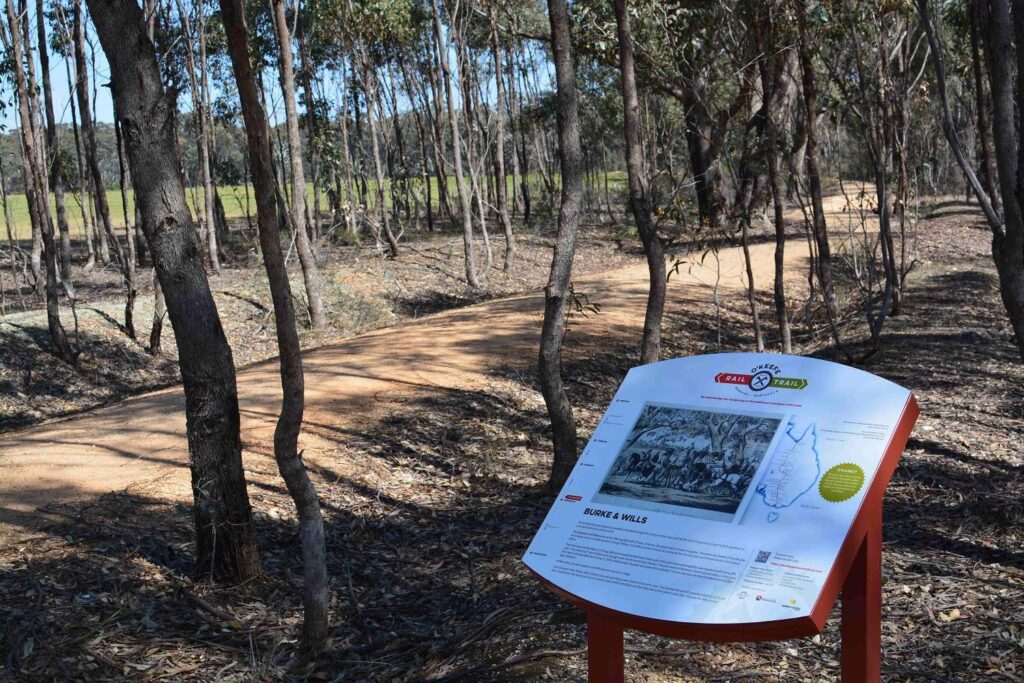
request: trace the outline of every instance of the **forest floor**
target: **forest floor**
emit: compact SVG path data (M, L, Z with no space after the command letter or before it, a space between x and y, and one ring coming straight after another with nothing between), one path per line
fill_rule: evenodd
M544 488L550 456L546 416L533 370L543 297L535 291L440 313L329 344L306 353L308 414L301 445L324 504L333 587L331 642L326 658L309 675L315 680L390 681L585 680L585 625L580 615L538 585L519 560L551 501ZM282 678L300 614L300 571L293 508L275 470L270 444L279 393L276 365L265 361L238 372L245 462L262 551L264 577L240 589L197 583L190 578L193 549L182 399L177 387L5 435L0 450L0 640L6 649L4 674L25 679L266 680ZM973 208L948 203L922 221L918 265L908 280L903 313L887 322L880 349L860 366L912 389L923 412L889 491L885 509L884 680L900 681L1024 680L1024 457L1024 372L1008 332L989 253L989 234ZM637 352L647 270L634 256L629 266L599 267L576 279L576 291L601 308L572 316L565 355L569 389L584 436L593 428ZM838 612L820 636L793 642L732 645L676 642L628 633L628 681L838 681ZM752 344L739 250L731 247L710 258L688 257L670 282L664 357L720 350L749 350ZM806 253L800 240L790 242L791 298L806 298ZM771 282L772 247L762 243L751 248L757 283ZM868 349L862 323L842 327L849 348L859 356ZM799 351L832 359L824 338L800 338ZM763 319L770 321L770 295L761 297Z

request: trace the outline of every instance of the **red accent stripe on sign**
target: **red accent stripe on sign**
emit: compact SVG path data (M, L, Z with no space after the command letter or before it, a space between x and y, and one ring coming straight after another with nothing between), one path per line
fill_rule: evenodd
M727 373L723 372L716 375L715 380L718 383L732 384L749 385L753 375L736 373Z

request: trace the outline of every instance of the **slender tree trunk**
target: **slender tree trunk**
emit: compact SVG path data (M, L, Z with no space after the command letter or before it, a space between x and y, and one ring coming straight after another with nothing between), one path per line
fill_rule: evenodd
M204 213L207 225L207 246L209 260L214 273L220 274L220 267L217 224L215 213L216 184L213 179L211 168L211 158L213 146L213 125L210 112L206 102L208 96L209 84L207 61L207 24L204 2L197 2L198 23L197 28L199 44L199 101L200 105L198 113L201 122L200 129L202 154L200 160L200 168L204 191Z
M869 154L874 165L876 198L879 223L879 239L884 275L883 294L877 313L869 300L867 308L867 313L873 348L878 349L881 343L880 334L888 315L894 310L898 311L900 306L899 278L895 262L895 252L891 221L891 206L888 181L889 175L891 116L887 90L892 81L886 68L886 47L883 34L880 29L878 45L875 50L874 81L877 85L871 102L866 94L862 97L868 113L868 125L867 130ZM859 46L855 52L861 76L859 80L863 92L868 79L860 59Z
M425 105L424 109L430 125L431 141L431 150L438 191L438 201L440 212L447 216L454 225L456 221L451 204L448 183L448 178L442 152L444 145L444 137L441 125L442 114L440 90L438 84L441 76L437 73L440 69L434 58L434 50L428 56L429 62L427 70L427 85L429 89L429 97L425 88L423 97Z
M521 101L516 95L521 92L518 86L514 67L510 74L510 86L509 90L515 103L515 110L516 114L513 118L513 126L514 134L518 141L517 154L519 159L520 173L520 188L523 204L523 219L526 224L530 225L531 213L531 199L529 183L530 164L527 149L527 126L523 123L521 114L522 110Z
M389 213L386 204L386 180L382 164L379 143L378 107L379 103L379 85L375 74L369 64L364 49L360 46L360 58L363 63L364 88L367 96L367 116L369 124L372 150L378 207L378 212L383 232L388 245L390 258L397 258L399 254L399 246L391 228Z
M296 248L303 274L311 323L314 329L322 327L326 322L326 313L320 288L320 282L318 270L309 240L305 218L306 189L301 138L299 128L294 81L294 71L291 41L292 37L288 27L284 0L273 0L274 21L277 33L279 53L279 73L286 113L286 121L292 178L291 218L296 235ZM252 170L255 179L256 168Z
M997 120L1005 125L1007 120L1013 120L1013 85L1008 71L1013 65L1005 63L1011 57L999 51L1010 49L1011 43L1008 33L1009 29L1002 23L1009 20L1005 4L1000 4L996 9L1001 20L993 21L991 27L998 31L998 36L986 37L985 45L990 63L989 75L993 96L993 134L997 148L997 167L1001 190L1006 188L1003 170L1010 171L1016 164L1016 154L1011 145L1004 155L999 154L998 144L1013 142L1014 129L996 129ZM999 245L1004 237L1004 224L992 204L988 195L974 171L960 143L948 98L941 43L931 21L927 0L918 0L918 12L929 43L932 64L935 72L936 87L941 107L943 132L956 160L980 204L993 235L993 250ZM982 5L980 21L983 28L990 28L989 8ZM1009 92L1002 92L997 96L995 90L997 82L1003 88L1009 87ZM1024 338L1018 335L1018 343L1024 356ZM1014 314L1009 304L1006 305L1012 321ZM993 65L993 53L1001 58ZM993 253L998 272L1001 265Z
M94 112L89 108L88 77L84 76L86 63L84 49L85 43L84 28L81 16L81 0L75 0L74 22L76 35L75 46L76 67L80 67L78 87L78 97L82 112L82 123L86 144L87 157L95 188L96 207L102 221L102 231L101 236L105 236L106 242L101 241L101 255L112 247L116 263L121 272L126 301L124 329L127 336L134 341L137 337L134 322L134 304L137 294L137 288L134 277L134 264L130 264L113 228L106 192L99 165L99 153L95 135ZM92 65L95 75L95 58L93 54Z
M149 350L150 355L157 357L162 354L162 338L163 322L167 312L166 305L163 293L156 270L154 268L153 275L154 307L149 340Z
M198 132L196 142L198 157L198 169L203 187L203 198L200 237L206 241L208 258L211 270L216 274L220 274L220 268L212 206L212 184L210 176L210 145L209 124L204 99L204 92L206 85L205 59L200 70L196 68L194 44L195 38L188 12L182 0L176 0L180 19L184 31L185 63L190 85L190 92L193 108L192 117ZM205 6L200 3L195 6L198 17L197 31L201 52L205 53ZM196 193L192 193L197 212L199 211Z
M94 204L103 227L97 226L100 237L100 257L104 266L110 262L110 242L113 232L105 189L99 165L97 146L90 103L89 80L85 50L84 24L82 20L81 0L73 0L73 12L74 56L76 72L76 94L79 106L87 167L94 186Z
M319 130L319 116L316 108L314 90L314 69L310 59L306 42L306 27L304 21L299 21L296 30L301 62L300 78L302 85L305 106L307 114L307 148L310 159L310 167L313 180L313 206L311 239L315 255L317 242L321 234L321 203L320 192L321 180L320 157L317 145Z
M490 24L490 36L495 75L496 90L495 117L495 162L497 207L504 233L506 246L503 265L503 271L507 273L511 271L516 251L515 238L509 213L505 164L505 123L506 99L501 51L498 36L497 22L493 5L488 4L488 13Z
M240 582L248 581L259 574L259 558L241 458L238 401L233 360L210 290L193 219L185 198L175 137L176 103L164 90L155 47L146 34L145 16L134 0L87 0L109 66L116 117L123 130L136 199L175 335L184 387L197 542L197 575Z
M812 56L808 42L805 0L798 0L798 23L800 36L798 50L801 67L805 115L805 123L807 132L806 159L809 191L812 208L812 220L811 227L817 249L818 276L828 314L833 321L838 313L838 305L834 291L831 260L831 252L823 206L822 187L818 161L817 115L818 110L816 81Z
M249 58L248 31L245 18L243 0L221 0L220 4L235 77L242 106L256 198L260 241L274 306L280 361L283 401L274 436L274 451L279 469L298 511L305 580L304 601L305 610L301 645L304 656L314 657L322 651L327 639L329 598L324 526L316 491L303 465L297 444L302 422L304 406L304 385L302 359L287 271L280 243L280 230L274 198L275 184L271 163L272 156L267 118L262 106ZM297 194L298 201L305 195Z
M428 232L435 230L432 202L433 196L430 180L431 176L429 166L430 154L428 150L427 129L423 122L424 115L429 116L429 106L425 104L426 114L421 113L407 67L404 62L399 62L399 68L410 99L412 112L417 133L417 137L420 154L420 175L425 197L425 207Z
M582 197L582 159L578 99L574 64L571 49L570 24L567 0L548 0L549 19L551 28L551 44L555 68L556 92L555 107L562 177L561 202L558 219L558 231L548 283L545 292L545 308L539 355L539 370L541 387L551 422L554 457L549 482L549 489L558 490L567 480L577 460L577 435L574 417L561 374L561 355L572 294L570 283Z
M77 109L74 97L69 96L68 100L72 119L72 128L75 144L76 157L78 174L78 191L82 216L83 230L87 248L87 262L83 268L83 272L88 273L94 268L96 259L95 230L91 218L90 208L91 204L87 184L77 117ZM69 92L74 90L69 60L64 59Z
M387 91L388 95L387 100L390 110L391 126L395 143L394 152L390 157L401 171L396 175L393 162L389 167L389 172L392 182L393 212L397 222L399 219L399 209L404 213L406 224L412 220L412 205L410 176L411 164L406 154L404 132L402 127L397 92L398 88L392 64L388 62L385 66L388 84ZM378 108L381 112L383 121L383 108L380 104ZM384 99L382 95L379 100L383 103Z
M772 201L775 233L774 276L774 305L783 353L792 353L791 331L788 317L785 288L785 238L784 199L780 183L781 165L781 155L779 139L781 111L770 105L766 110L765 130L766 142L765 150L767 171ZM765 97L770 103L778 100L782 72L788 59L775 54L773 27L769 25L768 63L761 67L762 88Z
M18 250L16 246L13 231L13 219L9 200L7 179L1 155L0 156L0 201L3 205L4 220L9 249L12 281L19 298L19 302L23 311L27 309L26 301L22 292L22 288L18 281L17 258Z
M353 159L357 173L357 182L360 204L367 214L370 208L368 188L366 178L366 166L365 155L362 149L363 132L361 110L359 104L359 94L355 87L357 81L356 66L356 61L354 57L350 61L350 68L351 97L347 98L351 101L353 121L354 126L352 142Z
M997 187L995 158L989 137L991 128L989 121L989 104L984 82L984 67L978 26L982 3L988 0L969 0L967 11L969 16L972 70L977 112L977 133L981 155L980 164L983 184L996 213L1001 213L1001 208Z
M49 45L47 41L46 26L43 0L36 0L38 47L41 72L42 87L46 118L46 139L49 152L49 182L54 194L58 229L60 240L60 256L61 278L65 291L70 299L74 299L74 289L71 276L71 240L64 195L62 162L54 112L49 62Z
M9 33L4 33L3 40L13 62L13 73L18 104L19 126L22 149L24 184L32 222L42 242L42 256L45 261L45 296L48 328L53 354L65 362L73 365L77 363L77 354L72 348L59 317L59 306L57 250L49 214L45 141L39 130L40 123L33 116L30 102L33 82L26 82L24 65L27 59L31 67L31 46L28 42L27 19L24 11L17 11L12 0L7 0L6 7Z
M642 364L657 362L660 358L661 342L661 330L666 294L666 269L663 245L651 218L652 208L646 185L643 164L643 152L640 135L639 103L634 65L633 42L626 0L615 0L615 5L623 111L626 163L629 188L629 203L646 256L649 270L649 291L643 331L640 358Z
M466 169L469 175L471 204L474 199L477 206L477 214L485 255L485 262L482 270L485 277L489 274L493 259L487 227L487 219L483 201L483 191L479 182L479 168L476 162L473 114L474 105L467 63L469 59L464 46L464 37L457 31L450 31L455 37L458 82L461 90L460 98L467 137L465 141L466 161Z
M343 163L347 201L347 223L350 236L354 237L358 233L358 228L355 208L357 203L357 190L355 186L353 167L353 160L351 152L351 143L348 125L348 113L347 108L343 107L339 114L340 131L343 154Z
M463 226L463 235L466 279L470 287L478 288L480 285L476 269L473 240L472 212L469 194L466 189L463 171L461 140L456 114L452 82L452 76L448 60L448 51L444 39L444 32L442 27L439 0L431 0L432 4L435 37L447 106L447 112L452 140L454 168L456 179L456 185L460 201Z
M114 124L119 168L119 183L125 226L125 234L128 251L126 258L125 267L129 286L126 293L125 314L125 321L133 321L134 317L134 305L137 297L136 276L136 269L137 257L135 245L134 230L131 224L127 192L128 172L126 154L124 148L124 142L120 124L115 120ZM126 322L126 326L132 339L136 338L133 322Z

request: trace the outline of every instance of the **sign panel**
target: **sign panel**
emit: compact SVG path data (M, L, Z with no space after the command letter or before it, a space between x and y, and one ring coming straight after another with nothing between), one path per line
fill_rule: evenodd
M698 624L744 624L809 616L911 397L906 389L863 371L830 362L794 356L737 353L696 356L631 369L522 560L550 584L594 604L640 617Z

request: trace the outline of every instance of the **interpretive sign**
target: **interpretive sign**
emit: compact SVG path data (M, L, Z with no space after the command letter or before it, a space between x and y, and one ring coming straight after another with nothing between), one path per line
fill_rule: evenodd
M622 625L683 637L726 640L748 640L809 635L820 630L874 519L880 524L881 497L918 412L910 391L868 373L842 365L803 357L763 354L715 354L667 361L631 369L522 559L555 592Z

